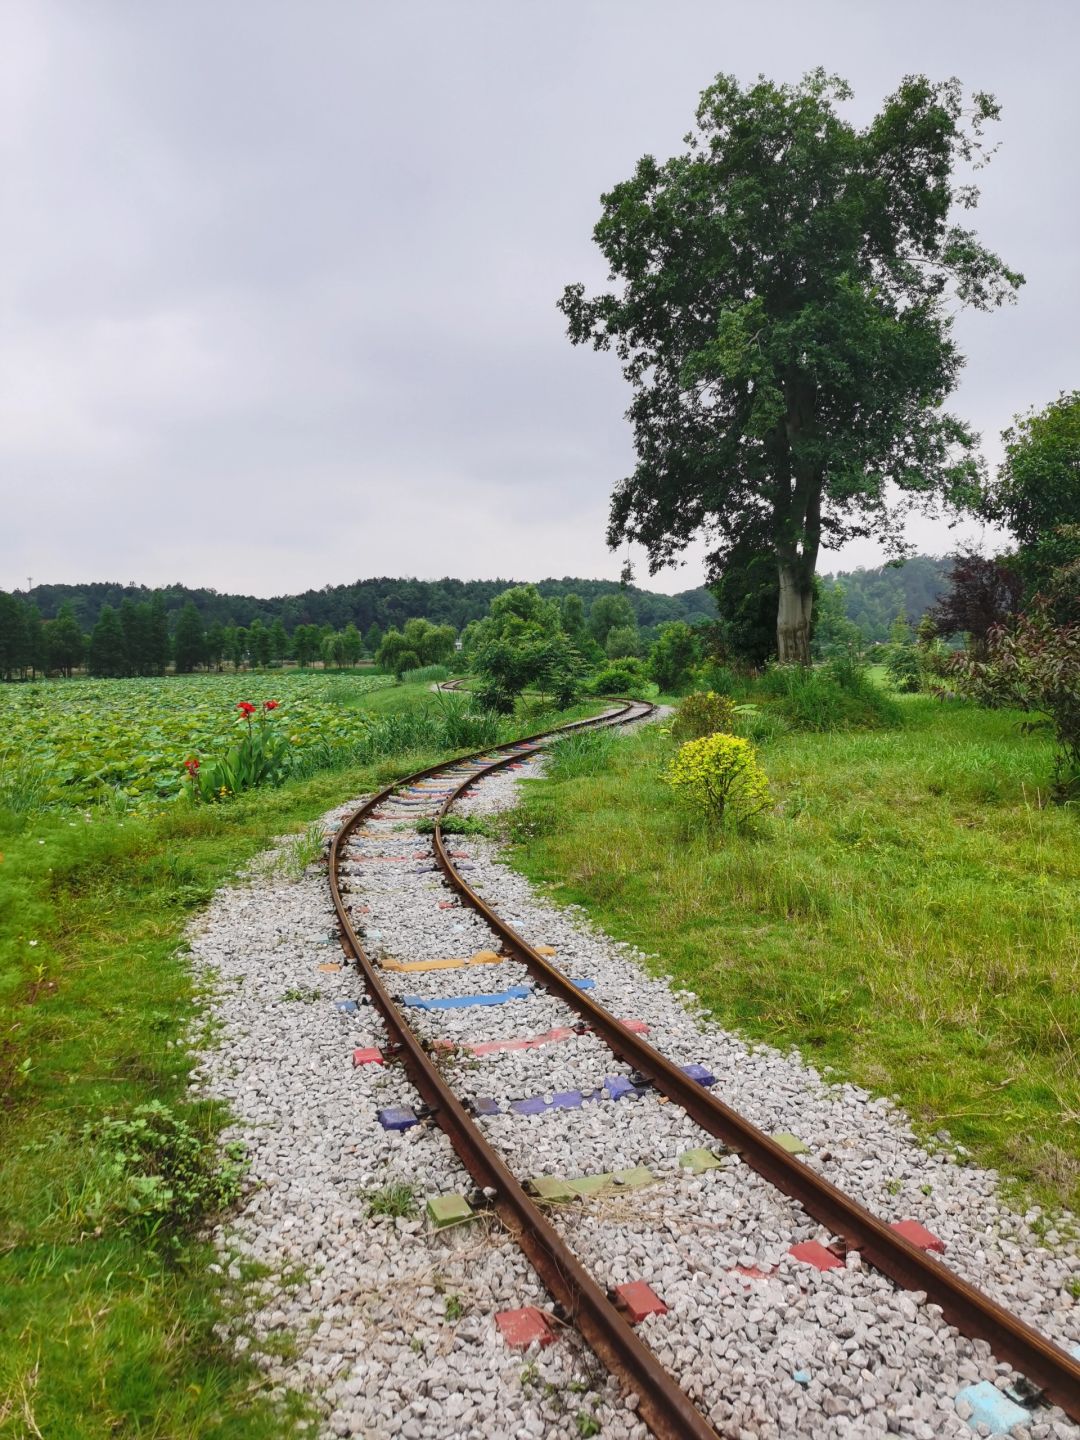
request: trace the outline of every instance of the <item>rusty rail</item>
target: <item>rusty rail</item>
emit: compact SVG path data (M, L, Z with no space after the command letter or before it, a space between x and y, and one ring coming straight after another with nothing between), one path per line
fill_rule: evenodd
M1013 1365L1047 1398L1080 1423L1080 1362L939 1261L931 1259L873 1213L783 1149L777 1142L688 1076L640 1036L626 1029L609 1011L576 986L487 905L455 868L443 841L440 822L460 796L474 784L512 761L501 759L462 782L444 801L436 821L434 840L437 860L454 890L485 919L507 948L549 991L577 1012L614 1052L682 1108L704 1130L720 1140L754 1170L796 1202L840 1240L845 1249L858 1250L867 1261L903 1289L924 1291L962 1335L988 1342L994 1354Z
M489 749L420 771L384 789L354 812L339 829L331 844L329 870L330 884L344 951L357 964L374 1003L382 1015L413 1082L479 1188L494 1192L493 1206L553 1296L608 1370L639 1397L639 1412L658 1440L718 1440L715 1430L641 1340L623 1315L587 1272L482 1133L444 1079L385 988L357 936L343 901L338 875L341 852L353 830L400 787L493 751ZM638 717L629 704L624 710L559 728L567 730L627 722ZM489 769L498 769L521 758L520 745L545 738L540 734L518 742L501 758ZM639 711L641 718L653 709L650 705Z

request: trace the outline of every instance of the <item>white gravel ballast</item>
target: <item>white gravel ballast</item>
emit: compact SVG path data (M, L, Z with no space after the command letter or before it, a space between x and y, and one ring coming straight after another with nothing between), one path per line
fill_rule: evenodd
M1024 1409L1012 1369L957 1333L921 1295L900 1291L853 1255L823 1271L790 1255L792 1245L829 1239L803 1211L729 1154L695 1167L687 1153L719 1148L674 1103L628 1089L629 1072L596 1036L572 1030L577 1017L510 959L428 971L391 968L500 950L483 919L451 900L415 819L436 809L435 783L428 804L387 806L350 839L346 874L351 920L416 1032L432 1043L458 1093L472 1100L485 1134L520 1178L545 1181L553 1222L604 1288L644 1281L661 1303L637 1328L721 1435L738 1437L1000 1434L979 1419L987 1392L1014 1435L1078 1440L1080 1429L1053 1408ZM341 966L324 865L291 882L264 863L243 883L219 893L189 934L195 965L212 978L213 1047L202 1055L192 1086L229 1104L237 1121L224 1138L244 1142L252 1163L243 1208L213 1236L232 1275L253 1259L267 1269L235 1334L258 1351L280 1332L262 1362L275 1383L313 1396L324 1436L489 1437L644 1437L633 1394L623 1394L572 1330L556 1325L556 1343L512 1350L495 1325L497 1312L551 1303L526 1259L484 1210L464 1226L436 1230L423 1216L427 1197L472 1192L471 1180L433 1121L385 1130L379 1112L421 1105L400 1064L353 1064L354 1051L388 1046L382 1020L363 1000L360 976ZM945 1246L944 1262L1067 1349L1080 1341L1080 1259L1072 1232L1046 1234L1037 1212L1019 1215L1000 1199L996 1174L973 1167L949 1145L929 1154L898 1107L850 1085L831 1085L799 1056L745 1043L701 1016L693 997L648 974L642 957L593 929L579 910L556 907L501 861L491 841L474 834L447 837L467 879L493 908L616 1016L647 1025L649 1042L679 1064L704 1067L723 1099L768 1133L790 1136L807 1163L887 1220L915 1219ZM481 780L454 813L492 815L514 803L517 782L543 762ZM544 1037L529 1049L498 1049L493 1043ZM356 805L325 817L331 831Z

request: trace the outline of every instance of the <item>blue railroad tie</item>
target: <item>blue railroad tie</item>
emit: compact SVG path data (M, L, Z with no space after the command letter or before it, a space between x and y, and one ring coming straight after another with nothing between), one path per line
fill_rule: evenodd
M390 1107L378 1111L378 1120L385 1130L402 1131L419 1123L415 1111L410 1107Z
M453 1009L502 1004L517 999L527 998L534 993L530 986L518 985L501 992L425 999L419 995L403 996L400 1003L407 1006L428 1010Z
M616 1101L629 1096L638 1097L646 1093L647 1087L640 1086L621 1076L606 1076L602 1088L588 1092L572 1091L553 1093L550 1102L540 1095L509 1102L508 1111L523 1115L535 1115L557 1110L577 1109L586 1104L609 1098ZM472 1103L477 1114L492 1115L502 1113L502 1108L493 1097L479 1097Z
M571 983L580 990L585 991L594 989L596 984L595 980L590 978L571 979Z
M716 1077L705 1067L697 1063L691 1063L680 1067L683 1073L706 1088L716 1084Z

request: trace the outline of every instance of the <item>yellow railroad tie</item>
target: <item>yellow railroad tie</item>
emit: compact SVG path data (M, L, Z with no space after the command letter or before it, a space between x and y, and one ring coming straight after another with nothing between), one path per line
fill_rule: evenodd
M420 961L406 962L384 959L380 962L383 968L397 972L412 973L454 969L501 962L503 957L492 951L480 951L468 958L448 958Z

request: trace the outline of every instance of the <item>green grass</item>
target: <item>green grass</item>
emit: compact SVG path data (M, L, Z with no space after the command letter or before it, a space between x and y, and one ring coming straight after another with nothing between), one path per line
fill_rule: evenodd
M271 1402L258 1369L219 1343L213 1327L242 1297L232 1282L224 1290L207 1267L215 1256L187 1230L156 1232L146 1215L117 1215L118 1182L98 1138L107 1115L128 1119L138 1107L156 1099L181 1118L204 1145L212 1145L225 1117L218 1106L188 1103L187 1082L191 1059L180 1039L201 1001L180 945L183 928L195 911L276 835L295 831L284 865L294 875L319 849L311 818L343 800L442 758L432 750L414 748L359 767L340 767L208 807L180 803L139 813L0 811L0 1437L78 1436L80 1440L278 1440L293 1433L299 1401L283 1410ZM367 694L364 705L401 721L401 737L425 731L406 711L437 701L418 687ZM530 723L507 721L507 732L522 733Z
M659 777L674 743L652 727L615 748L606 769L532 782L514 824L514 862L534 879L551 883L555 897L583 904L610 932L657 956L655 968L695 991L722 1024L782 1047L797 1044L809 1060L903 1101L928 1133L943 1127L985 1162L1016 1178L1043 1200L1080 1206L1080 813L1045 803L1052 769L1051 745L1017 730L1021 717L912 697L901 700L904 725L886 732L779 734L759 750L778 803L748 834L711 837L694 828Z

